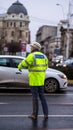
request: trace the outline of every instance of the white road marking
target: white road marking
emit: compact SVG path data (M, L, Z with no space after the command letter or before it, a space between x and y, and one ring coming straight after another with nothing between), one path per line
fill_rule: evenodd
M63 128L65 129L59 128L61 129L57 128L59 129L48 129L51 130L73 130L73 128ZM45 128L45 130L46 130L46 129Z
M9 104L11 103L1 102L0 101L0 105Z
M47 104L52 105L65 105L63 106L68 105L73 105L73 103L68 102L70 103L66 102L68 103L64 102L50 102Z
M0 115L0 119L2 117L26 117L26 118L30 115ZM65 118L69 117L73 117L73 115L48 115L48 117L67 117ZM44 117L44 115L38 115L38 117Z
M70 103L66 102L68 103L64 102L50 102L47 104L52 105L64 105L65 107L65 105L69 106L73 105L73 103L68 102ZM0 102L0 105L10 105L11 103L4 102Z
M18 96L16 95L25 96L31 96L33 94L29 93L5 93L7 94L3 93L0 93L0 96ZM73 93L60 94L49 93L44 95L49 96L65 96L69 95L73 96Z

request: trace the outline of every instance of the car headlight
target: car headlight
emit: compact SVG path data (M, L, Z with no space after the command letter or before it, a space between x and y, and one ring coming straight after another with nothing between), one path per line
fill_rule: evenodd
M59 66L57 63L56 66Z
M63 79L66 79L68 77L64 74L58 74L59 77Z
M68 65L64 64L63 67L66 67Z

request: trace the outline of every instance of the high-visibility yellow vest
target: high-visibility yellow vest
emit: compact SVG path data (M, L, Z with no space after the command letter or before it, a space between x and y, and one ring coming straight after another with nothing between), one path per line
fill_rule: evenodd
M39 52L34 52L30 54L23 60L22 61L18 66L19 69L23 69L24 67L28 67L29 73L28 77L29 75L29 85L32 86L43 86L44 84L45 76L45 72L48 67L48 59L47 58L43 53Z

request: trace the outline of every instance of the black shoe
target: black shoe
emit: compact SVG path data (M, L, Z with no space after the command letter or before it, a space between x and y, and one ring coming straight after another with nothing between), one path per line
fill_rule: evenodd
M48 119L48 115L44 115L44 118L45 120Z
M34 120L38 119L37 118L37 116L33 115L29 115L28 118L30 118Z

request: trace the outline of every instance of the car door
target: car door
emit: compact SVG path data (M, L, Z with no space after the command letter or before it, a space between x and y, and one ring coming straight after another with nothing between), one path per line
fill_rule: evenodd
M12 58L12 62L15 72L14 76L14 80L16 84L16 86L20 87L18 86L24 86L25 88L25 85L28 85L28 70L29 69L25 68L21 71L18 70L18 64L24 59L18 58Z
M5 57L0 57L0 84L5 84L14 83L14 70L10 65L10 63L9 58Z

